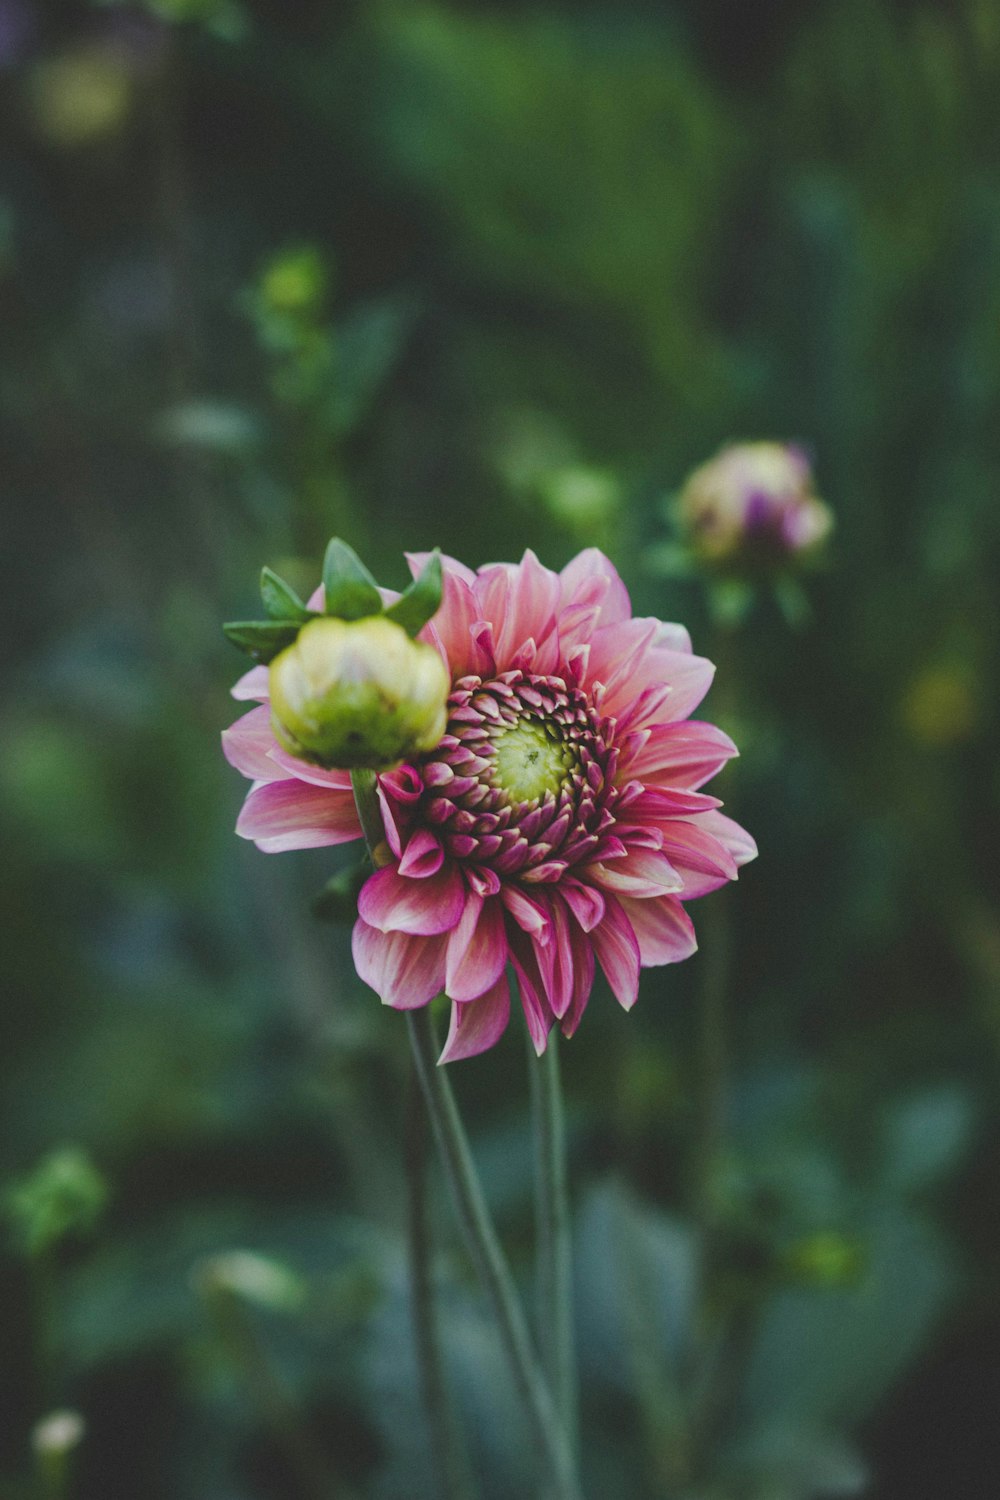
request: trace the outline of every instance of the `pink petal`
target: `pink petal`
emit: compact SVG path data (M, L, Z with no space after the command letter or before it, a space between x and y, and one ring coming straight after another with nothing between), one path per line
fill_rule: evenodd
M436 875L418 879L403 877L394 866L386 866L374 872L361 889L358 902L359 915L367 924L384 932L403 932L419 935L433 935L451 931L461 919L466 903L465 885L457 866L450 864Z
M317 786L330 788L353 796L349 772L341 769L327 769L292 755L276 743L271 753L271 758L275 765L288 774L293 775L299 780Z
M560 573L561 594L560 605L565 606L583 600L587 602L600 602L600 613L596 623L603 625L613 624L631 618L631 605L628 593L611 561L595 547L583 550ZM595 596L594 586L595 582L598 586Z
M482 619L481 607L469 580L446 568L443 577L443 593L441 607L420 635L438 648L454 680L469 674L483 675L492 668L492 658L488 649L477 641L475 628Z
M444 860L444 851L439 841L429 830L418 828L414 832L408 842L400 861L399 874L413 878L424 879L437 873L440 869Z
M422 937L399 932L383 933L359 918L354 927L352 937L352 951L356 970L362 980L378 993L383 1003L398 1009L417 1008L427 1003L443 989L447 938L443 936Z
M592 989L595 969L595 957L593 945L588 941L574 939L574 964L573 989L570 1004L561 1022L563 1034L568 1037L573 1035L585 1010Z
M236 825L237 835L254 841L262 851L273 852L338 844L360 838L361 831L352 795L291 779L255 786L245 800Z
M560 893L582 929L588 933L602 920L605 910L605 903L600 891L593 887L567 879L560 885Z
M529 548L518 565L498 564L479 570L474 590L480 602L481 618L493 622L497 668L501 672L509 667L513 658L529 638L533 638L538 649L533 669L545 673L556 664L556 615L560 589L558 576L541 564Z
M681 891L682 881L665 853L655 850L633 847L628 850L624 858L615 861L613 865L606 865L599 862L581 867L580 872L590 882L598 886L604 891L649 898Z
M654 725L648 740L629 758L623 757L620 769L646 782L696 789L712 778L727 760L738 754L737 748L729 737L714 725L698 721L689 721L684 723Z
M758 852L756 843L746 830L731 819L717 811L709 811L698 818L698 827L707 831L725 847L737 866L742 866L757 857Z
M598 958L612 991L624 1009L629 1010L634 1004L638 994L640 955L638 940L621 906L614 897L608 896L605 918L591 936Z
M539 1056L545 1051L548 1035L554 1020L544 995L544 989L532 945L526 936L513 929L510 938L510 958L517 978L522 1007L534 1049Z
M535 956L550 1006L556 1018L561 1020L569 1007L573 994L574 956L568 913L557 893L550 900L552 919L550 940L544 943L534 940Z
M474 1001L467 1003L453 1002L448 1036L439 1060L441 1064L476 1055L486 1050L498 1040L508 1024L510 1005L509 983L505 975L501 975L494 986Z
M451 999L461 1001L474 1000L495 984L502 973L507 960L508 950L502 904L497 897L485 899L469 891L465 898L465 906L460 922L452 933L448 943L445 989Z
M269 702L269 668L265 665L257 665L240 677L231 690L231 696L238 700L256 700L262 702Z
M638 941L642 966L661 965L684 960L697 950L697 942L691 920L676 896L650 900L638 900L622 896L620 903Z
M503 884L500 891L501 899L505 907L523 931L540 937L542 941L548 941L549 912L541 902L528 896L517 887L510 884Z
M665 822L662 826L664 839L662 852L671 860L676 860L693 869L712 875L720 875L728 879L736 878L737 868L735 860L724 843L706 828L706 819L714 815L706 814L696 821L683 821Z
M470 586L475 582L475 572L459 561L446 554L442 554L441 559L443 577L446 579L452 576L459 578ZM413 578L417 577L429 561L432 553L426 551L422 552L408 552L404 554L411 571Z
M270 754L278 747L270 725L270 708L263 705L253 709L222 733L223 754L231 765L251 780L269 782L287 779L292 774L276 763Z

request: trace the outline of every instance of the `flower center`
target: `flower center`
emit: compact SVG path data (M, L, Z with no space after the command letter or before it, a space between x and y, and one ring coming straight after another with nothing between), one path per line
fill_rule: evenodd
M494 735L494 761L491 779L493 784L514 802L529 802L541 799L547 792L556 797L580 763L574 749L564 741L556 725L536 718L522 717L513 725Z

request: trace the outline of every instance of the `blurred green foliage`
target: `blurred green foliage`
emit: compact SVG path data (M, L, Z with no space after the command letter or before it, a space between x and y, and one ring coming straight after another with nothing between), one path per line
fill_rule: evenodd
M0 64L8 78L0 159L0 447L6 460L0 770L0 898L7 972L0 1189L6 1209L0 1320L0 1497L40 1496L31 1431L64 1406L87 1421L69 1476L78 1500L293 1500L316 1492L404 1500L437 1493L417 1385L405 1270L402 1153L405 1046L399 1025L354 978L344 931L313 920L310 903L332 878L328 913L351 904L350 852L263 857L231 835L244 787L217 752L241 658L220 637L220 620L253 616L262 562L308 599L330 534L347 537L387 585L403 584L402 549L439 545L473 565L533 548L554 566L588 543L606 547L630 584L637 611L683 619L720 668L705 714L729 727L743 751L718 788L762 849L736 889L693 908L704 952L676 970L649 971L629 1019L600 991L563 1061L570 1105L587 1493L690 1500L804 1500L823 1495L994 1500L1000 1272L997 1072L1000 1053L1000 519L1000 23L992 0L609 3L157 3L72 6L1 0ZM802 440L838 522L830 569L806 580L813 620L794 636L766 601L734 627L713 618L698 577L663 578L664 498L726 439ZM441 1195L435 1213L446 1353L485 1500L528 1492L516 1402ZM515 1264L528 1277L532 1195L522 1048L514 1026L499 1048L453 1075ZM699 1182L700 995L729 926L728 1108L721 1153Z

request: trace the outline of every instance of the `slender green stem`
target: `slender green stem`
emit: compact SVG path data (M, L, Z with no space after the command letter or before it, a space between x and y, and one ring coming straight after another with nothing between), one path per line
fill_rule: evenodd
M536 1213L538 1244L538 1327L543 1363L572 1454L576 1454L578 1437L577 1404L578 1399L572 1312L572 1259L565 1134L557 1030L551 1032L546 1050L539 1059L528 1043L529 1071L535 1128L536 1168Z
M405 1145L408 1191L408 1240L412 1306L418 1365L443 1500L473 1500L476 1488L447 1384L438 1327L434 1306L427 1208L427 1112L414 1066L408 1083Z
M355 803L367 848L373 862L377 863L377 852L380 846L385 843L385 833L377 795L377 778L375 772L367 769L351 770L351 780Z
M458 1215L470 1253L493 1309L505 1350L540 1453L548 1463L553 1500L582 1500L573 1458L546 1381L532 1346L522 1308L487 1208L451 1087L444 1070L437 1066L438 1047L428 1007L406 1012L414 1057Z

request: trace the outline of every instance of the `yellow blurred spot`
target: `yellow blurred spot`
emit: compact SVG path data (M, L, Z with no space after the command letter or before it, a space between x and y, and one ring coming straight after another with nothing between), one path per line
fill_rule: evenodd
M260 284L261 297L269 310L285 313L303 313L318 312L325 298L328 286L328 275L320 253L313 246L284 251L273 259L265 269Z
M903 720L908 731L917 740L936 747L945 747L958 743L967 738L975 728L978 718L978 697L970 672L961 664L947 666L940 665L927 668L917 676L905 694L902 705Z
M28 101L36 129L54 145L66 148L89 145L115 134L124 123L132 104L133 81L125 61L110 52L91 48L44 60L35 67L28 81Z

